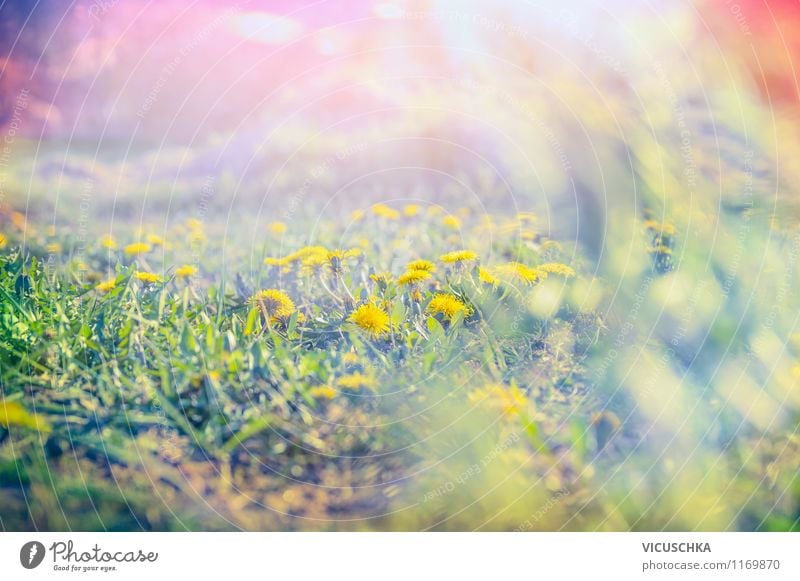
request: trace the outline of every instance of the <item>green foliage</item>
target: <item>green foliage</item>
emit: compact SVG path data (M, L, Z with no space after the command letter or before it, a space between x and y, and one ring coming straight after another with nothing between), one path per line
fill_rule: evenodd
M438 257L455 249L446 233L438 234L432 218L408 220L407 229L426 232L424 247L397 250L387 242L348 252L303 246L299 237L281 242L291 253L266 260L262 268L231 281L215 275L213 256L198 268L173 268L196 255L196 242L163 245L164 272L151 273L153 258L95 245L78 258L69 249L45 262L42 242L34 236L24 251L12 243L0 257L0 379L0 516L6 529L129 529L462 528L481 521L490 529L512 529L544 505L553 508L534 528L552 528L563 521L578 529L624 517L629 526L651 517L635 498L618 502L594 495L596 472L612 467L611 480L639 469L627 456L635 441L591 379L589 363L603 354L604 321L596 302L576 294L589 280L565 267L562 274L535 269L563 258L542 236L525 242L497 235L491 251L502 260L485 264L480 257L489 255L478 223L462 240L482 252L462 262L440 262ZM374 275L414 259L427 259L438 264L430 279L402 286L392 277ZM394 228L393 219L377 215L363 225L363 233ZM791 528L786 515L757 524L758 528ZM774 461L777 480L786 479L784 455ZM765 494L751 500L753 515L771 500ZM419 505L421 509L388 517L396 506ZM361 305L375 306L364 319L352 316ZM331 226L325 235L339 242L341 235ZM188 226L198 241L203 225ZM454 518L454 505L472 507ZM736 503L738 487L724 506Z

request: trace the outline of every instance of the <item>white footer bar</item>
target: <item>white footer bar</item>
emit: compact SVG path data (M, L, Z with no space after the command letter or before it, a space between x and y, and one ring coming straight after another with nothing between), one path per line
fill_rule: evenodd
M254 573L265 579L376 581L437 579L541 579L545 578L576 579L800 579L800 535L791 533L311 533L1 533L0 538L0 569L3 579L87 578L117 580L161 579L173 575L199 575L198 579L250 579Z

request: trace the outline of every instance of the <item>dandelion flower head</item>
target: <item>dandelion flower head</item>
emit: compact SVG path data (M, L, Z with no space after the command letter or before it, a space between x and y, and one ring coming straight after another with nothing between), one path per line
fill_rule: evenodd
M380 337L388 333L390 326L390 317L384 310L370 303L366 303L358 307L349 317L349 321L353 323L368 334L374 337Z

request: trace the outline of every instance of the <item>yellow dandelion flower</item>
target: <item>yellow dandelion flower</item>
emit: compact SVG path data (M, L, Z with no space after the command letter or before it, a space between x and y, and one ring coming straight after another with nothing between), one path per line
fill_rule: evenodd
M537 235L534 231L530 230L521 230L520 235L521 239L525 241L533 241L535 240Z
M342 272L344 263L346 260L360 256L362 253L361 249L357 248L353 248L349 250L343 250L339 249L327 252L327 258L330 268L334 273L338 273Z
M432 277L430 271L417 269L418 270L409 270L398 277L398 284L404 285L418 284Z
M362 253L361 249L357 248L351 248L353 249L345 250L339 249L331 251L327 251L326 255L328 260L333 264L336 261L342 262L345 260L357 257L361 255Z
M421 259L412 261L407 264L407 270L422 270L431 272L435 272L435 265L433 262L426 260Z
M51 254L57 254L61 252L62 248L61 244L57 243L58 242L53 242L46 245L46 251Z
M538 271L551 274L556 274L561 275L567 277L572 277L576 276L575 270L568 266L564 264L560 263L547 263L539 266Z
M288 265L290 261L285 258L280 258L268 257L264 259L264 265L277 266L284 266Z
M524 394L518 387L514 386L509 387L495 384L487 386L473 392L469 396L469 400L473 403L479 403L494 408L499 408L505 416L513 416L518 414L526 408L528 403Z
M368 303L360 306L351 314L348 320L370 335L377 338L387 334L390 328L390 318L388 314L377 306Z
M388 272L383 272L379 273L375 273L370 275L370 279L375 282L382 282L387 283L392 280L392 274Z
M284 234L288 230L288 226L283 222L279 221L276 221L269 224L269 230L274 234L279 234L277 235Z
M457 217L451 214L449 214L442 219L442 224L447 227L456 230L461 228L461 220Z
M0 233L0 249L1 249L5 248L8 244L8 239L4 234Z
M318 272L325 266L329 264L327 253L323 254L310 254L302 259L301 263L304 273Z
M668 223L661 223L655 220L650 219L645 221L644 224L645 229L652 231L657 232L661 234L670 236L675 233L675 225Z
M497 267L496 270L499 274L519 279L523 281L531 284L537 281L541 278L544 278L548 275L545 273L541 273L536 269L518 262L510 262Z
M407 217L414 217L418 215L420 210L419 205L415 204L406 204L403 209L403 214Z
M440 314L444 316L448 319L451 319L461 312L468 314L469 310L465 303L456 296L448 293L437 293L431 300L427 307L427 311L434 314Z
M343 362L348 365L353 365L359 363L359 358L357 353L351 351L344 354L343 358Z
M206 235L204 229L204 223L198 219L192 218L187 220L186 225L190 231L189 239L191 243L196 244L203 243L206 239Z
M500 282L498 278L489 270L481 267L478 271L479 280L486 284L496 285Z
M105 293L109 292L115 288L116 288L116 279L109 279L98 284L95 288L100 292Z
M375 273L370 275L370 280L376 283L381 289L385 290L388 285L393 279L392 274L388 272L382 272L380 273Z
M163 277L157 274L144 271L138 271L134 273L134 277L138 280L145 283L151 284L161 282L163 281Z
M101 238L100 243L102 247L111 250L115 250L118 246L117 242L112 235L106 235Z
M277 289L268 289L257 292L250 300L261 312L264 316L268 317L272 320L284 321L290 317L296 310L295 304L287 294Z
M452 264L460 264L464 262L477 260L478 256L475 252L467 250L460 250L447 253L441 256L440 255L440 260L445 263Z
M136 256L150 252L152 248L149 244L141 242L137 243L133 243L128 245L124 248L124 254L131 256Z
M296 262L301 262L310 257L318 257L324 261L328 251L324 247L318 246L307 246L287 255L281 259L285 264Z
M648 252L651 253L671 255L673 251L671 248L665 245L659 245L648 249Z
M297 262L302 262L306 267L322 266L328 261L328 250L321 246L306 246L281 258L268 257L264 260L265 264L276 266L287 266L292 263Z
M311 388L309 392L312 397L316 399L333 399L339 392L333 388L327 385L325 386L316 386Z
M148 242L154 246L163 246L165 242L163 237L150 233L152 234L148 234L147 238Z
M376 383L373 377L364 375L361 373L357 372L352 374L344 375L337 380L337 384L339 387L353 390L362 388L366 388L370 389L375 387Z
M316 256L318 255L327 258L328 250L321 246L305 246L286 257L290 262L299 261L311 256Z
M21 230L25 230L27 226L27 220L24 214L17 211L11 212L11 222L17 229Z
M28 412L19 402L15 402L0 401L0 426L6 429L12 429L16 427L26 428L39 431L40 433L50 432L53 428L37 414Z
M372 206L371 210L375 215L391 220L395 220L400 217L400 213L396 210L383 203L379 203Z
M359 221L364 218L365 213L362 209L358 209L351 212L351 220L354 221Z
M328 252L326 251L318 254L309 254L300 261L303 273L307 274L319 272L326 266L330 266L335 271L341 270L341 263L337 257L328 257ZM334 265L338 265L337 269Z
M193 276L197 274L198 270L196 266L192 265L183 265L175 270L175 275L180 278L188 278Z

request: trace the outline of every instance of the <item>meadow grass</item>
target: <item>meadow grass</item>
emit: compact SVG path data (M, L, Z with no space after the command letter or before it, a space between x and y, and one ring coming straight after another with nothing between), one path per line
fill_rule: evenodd
M596 371L612 348L617 326L603 309L606 288L590 274L577 252L543 236L534 215L484 216L465 208L450 214L436 208L375 205L354 213L346 233L333 221L316 224L314 241L295 223L264 224L258 246L247 248L209 233L204 223L192 218L170 227L93 234L86 240L31 221L10 209L4 209L0 285L0 381L0 526L6 530L210 530L517 529L616 530L632 528L795 528L797 436L786 432L769 437L751 432L732 432L724 452L703 449L689 466L675 470L676 459L641 452L643 423L630 415L631 397L607 392ZM655 280L671 274L675 231L644 219L639 226L642 251L651 260L644 275ZM758 485L767 476L773 479L771 488ZM225 268L218 262L225 243Z

